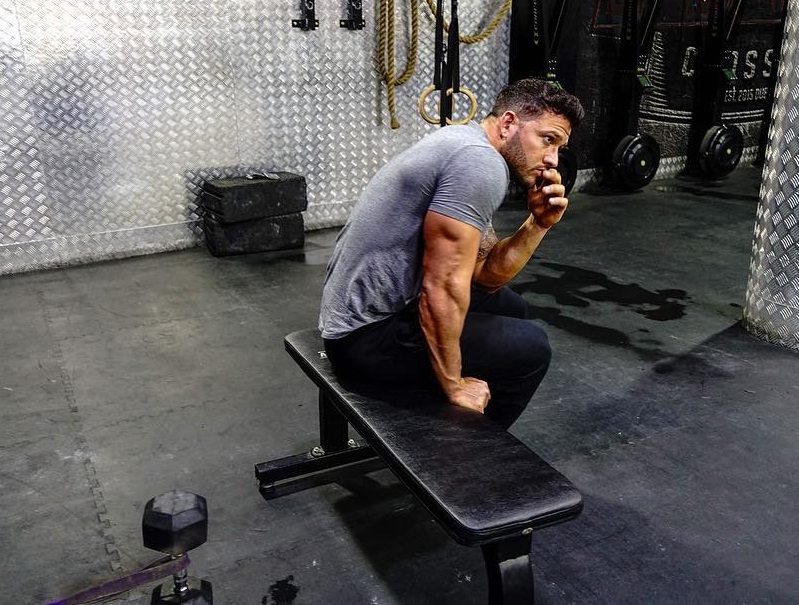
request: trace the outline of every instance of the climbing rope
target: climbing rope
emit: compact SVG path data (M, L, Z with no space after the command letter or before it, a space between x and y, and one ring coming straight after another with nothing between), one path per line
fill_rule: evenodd
M512 0L506 0L500 8L498 12L484 30L474 35L459 35L459 41L464 44L472 44L480 42L490 37L506 17L511 8ZM436 12L436 8L432 0L425 0L428 7L435 17ZM449 24L444 20L444 31L449 32Z
M397 129L400 125L396 115L396 105L395 88L407 82L413 75L415 71L418 51L418 3L414 0L410 1L411 26L409 50L405 68L402 74L395 76L396 63L395 52L395 7L394 0L380 0L378 18L378 32L377 69L387 87L387 99L390 117L390 125L392 129Z

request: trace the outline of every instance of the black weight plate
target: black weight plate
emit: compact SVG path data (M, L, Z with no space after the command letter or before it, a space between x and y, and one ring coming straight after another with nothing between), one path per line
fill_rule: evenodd
M614 180L622 188L630 191L642 188L650 182L654 177L659 165L660 157L659 145L651 136L644 134L637 135L627 135L617 144L612 155L612 164Z
M700 144L699 149L698 161L700 169L705 176L715 179L727 175L736 168L741 159L743 151L743 137L739 128L734 125L718 125L710 128L705 134Z
M559 148L558 171L561 176L561 181L565 188L565 194L568 195L575 184L578 172L576 155L570 148Z

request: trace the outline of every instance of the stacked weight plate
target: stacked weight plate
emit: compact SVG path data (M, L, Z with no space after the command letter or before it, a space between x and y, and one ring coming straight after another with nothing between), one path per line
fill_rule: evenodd
M203 187L201 202L203 212L205 240L209 250L215 256L223 256L303 247L304 241L304 224L301 212L307 209L306 181L303 176L287 172L275 172L207 181Z

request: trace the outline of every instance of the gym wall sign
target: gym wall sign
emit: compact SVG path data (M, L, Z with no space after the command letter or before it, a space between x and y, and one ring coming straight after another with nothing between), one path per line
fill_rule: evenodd
M753 48L745 51L735 50L730 50L730 70L735 76L735 81L726 92L724 99L725 103L731 103L751 101L764 101L767 97L768 89L767 85L756 87L751 83L762 78L768 81L771 77L777 61L776 49L772 48L765 49L761 48ZM684 53L681 76L693 78L695 70L695 63L700 50L695 46L687 46Z
M650 97L644 113L656 115L659 120L681 122L688 120L693 107L694 85L693 76L702 51L703 31L708 19L708 2L692 0L666 2L661 10L656 27L658 38L653 49L651 66L652 80L659 93ZM747 119L763 112L775 76L779 52L778 43L785 0L748 0L742 9L739 30L730 44L726 67L734 76L725 94L725 111ZM623 0L596 0L592 32L599 36L618 36L621 26ZM726 0L725 7L731 13L738 2ZM639 0L639 6L646 6L647 0Z

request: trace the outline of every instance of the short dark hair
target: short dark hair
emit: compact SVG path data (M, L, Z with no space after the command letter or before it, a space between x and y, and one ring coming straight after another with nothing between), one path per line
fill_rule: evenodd
M489 115L499 117L507 111L513 111L522 119L534 119L546 111L564 116L571 123L572 127L576 127L584 116L584 109L577 97L550 82L533 78L524 78L511 83L504 87L498 94Z

